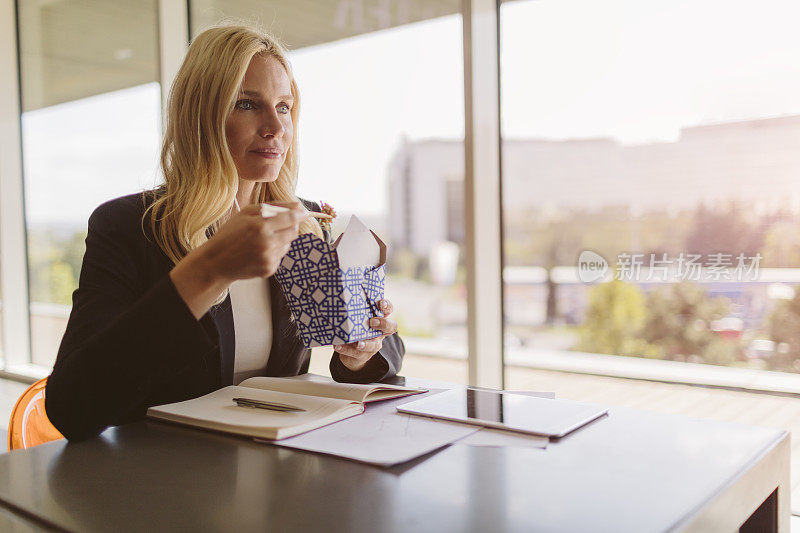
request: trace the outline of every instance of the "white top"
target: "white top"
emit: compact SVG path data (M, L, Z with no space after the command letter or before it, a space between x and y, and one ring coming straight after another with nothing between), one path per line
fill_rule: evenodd
M272 338L272 321L269 292L268 278L253 278L251 279L234 281L230 286L235 338L235 355L233 379L233 384L237 385L243 380L253 376L264 376L270 353Z

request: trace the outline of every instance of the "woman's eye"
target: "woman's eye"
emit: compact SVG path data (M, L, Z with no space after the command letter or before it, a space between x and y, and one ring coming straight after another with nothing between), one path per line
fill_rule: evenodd
M283 110L281 112L285 114L285 113L289 113L290 109L288 105L283 103L278 106L278 110L279 109Z
M236 103L236 107L237 107L244 110L250 110L254 108L254 103L250 100L241 100Z

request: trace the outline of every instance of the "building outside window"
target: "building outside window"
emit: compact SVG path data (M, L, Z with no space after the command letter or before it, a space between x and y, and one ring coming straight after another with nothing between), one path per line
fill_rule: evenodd
M800 371L800 297L796 288L800 280L800 197L794 182L800 168L800 68L796 63L800 40L789 23L797 8L787 0L770 0L754 14L746 5L710 0L661 4L623 0L558 2L506 1L500 7L502 154L506 364L604 354L794 372ZM467 349L464 253L464 120L461 2L375 2L347 0L307 4L195 1L189 3L191 35L218 21L236 19L263 24L287 45L302 94L300 196L332 204L340 214L335 230L341 231L350 214L357 214L389 244L387 296L396 303L396 316L411 353L465 358ZM93 208L106 200L159 183L160 89L157 3L105 2L100 9L80 2L25 3L18 3L23 164L33 362L48 367L54 360L80 270L86 221Z
M800 373L800 232L800 91L800 38L790 22L799 14L796 2L771 0L753 9L749 3L711 0L670 2L549 0L504 3L500 9L506 331L506 363L518 364L574 359L581 353L618 355Z

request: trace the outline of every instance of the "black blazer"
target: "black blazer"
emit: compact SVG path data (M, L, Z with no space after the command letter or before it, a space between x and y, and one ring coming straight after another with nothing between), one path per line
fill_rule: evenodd
M150 193L130 195L106 202L96 209L89 218L86 245L78 288L73 295L73 306L52 372L47 381L45 408L50 421L69 440L78 440L97 435L110 425L118 425L143 418L148 407L197 397L232 383L235 351L234 328L230 297L196 320L167 275L174 265L154 242L148 222L142 230L142 214L154 197ZM292 376L308 372L311 351L303 346L277 280L270 276L269 281L273 329L273 338L266 371L268 376ZM394 376L401 366L405 346L396 334L385 338L381 351L359 372L349 371L334 353L329 370L336 381L366 383ZM304 202L309 209L320 211L316 204Z

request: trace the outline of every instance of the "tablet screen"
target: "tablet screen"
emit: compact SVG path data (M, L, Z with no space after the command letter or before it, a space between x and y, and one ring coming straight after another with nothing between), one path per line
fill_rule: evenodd
M546 399L499 391L480 390L468 388L451 390L399 406L398 411L498 428L556 437L562 436L579 427L607 413L607 408L587 403Z

